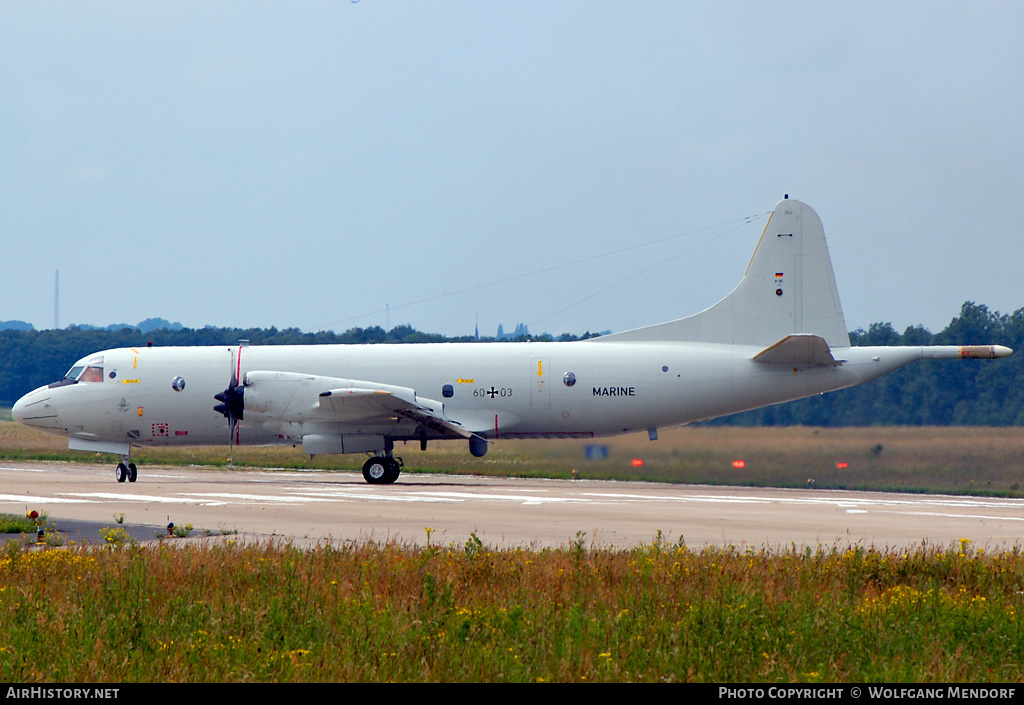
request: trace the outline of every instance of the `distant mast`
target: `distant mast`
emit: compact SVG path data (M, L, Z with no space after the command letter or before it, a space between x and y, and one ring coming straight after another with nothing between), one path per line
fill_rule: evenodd
M54 321L53 328L59 330L59 321L59 270L55 270L55 282L54 305Z

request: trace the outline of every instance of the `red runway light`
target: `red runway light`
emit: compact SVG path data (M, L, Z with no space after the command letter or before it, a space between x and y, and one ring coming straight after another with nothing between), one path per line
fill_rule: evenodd
M731 465L735 468L740 469L744 468L746 464L744 460L734 460Z
M632 466L634 467L638 467L643 466L644 462L643 460L638 458L634 458L632 461Z

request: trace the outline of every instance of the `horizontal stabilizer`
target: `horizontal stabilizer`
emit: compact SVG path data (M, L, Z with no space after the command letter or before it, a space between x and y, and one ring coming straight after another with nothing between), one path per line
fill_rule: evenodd
M823 338L813 335L790 335L754 356L754 361L763 364L793 366L837 366L841 363L835 360L827 343Z

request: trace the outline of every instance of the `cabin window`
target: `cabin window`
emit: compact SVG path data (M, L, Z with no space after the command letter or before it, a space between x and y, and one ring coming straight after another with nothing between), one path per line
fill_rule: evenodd
M576 382L576 375L572 372L566 372L563 377L563 383L568 387L572 387Z
M450 384L445 384L442 388L442 396L445 398L449 398L453 397L454 391L454 387Z

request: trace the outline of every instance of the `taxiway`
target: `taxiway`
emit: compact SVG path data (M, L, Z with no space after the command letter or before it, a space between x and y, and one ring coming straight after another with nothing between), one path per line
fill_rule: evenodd
M588 545L623 548L663 540L672 544L682 537L691 548L707 545L768 548L862 545L883 548L946 545L968 538L975 546L997 549L1017 545L1024 530L1024 500L954 496L657 484L636 482L566 481L404 474L394 486L368 486L358 474L284 471L226 470L145 465L137 483L117 484L108 465L72 463L0 462L0 513L23 514L33 510L46 513L71 539L99 542L101 527L116 527L119 515L136 540L151 540L165 533L168 522L195 527L193 536L227 534L251 541L275 537L305 545L328 541L371 540L434 545L463 545L472 532L489 546L532 548L565 546L582 538Z

